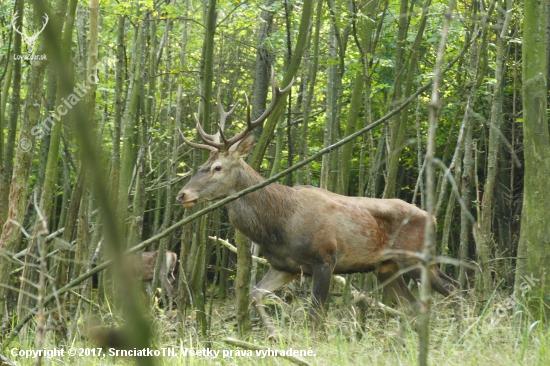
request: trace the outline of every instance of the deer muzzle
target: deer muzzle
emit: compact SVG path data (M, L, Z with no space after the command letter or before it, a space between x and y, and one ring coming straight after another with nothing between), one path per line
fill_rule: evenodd
M178 202L183 203L184 207L189 208L194 206L198 201L198 197L196 197L192 194L188 192L181 190L178 194L176 198Z

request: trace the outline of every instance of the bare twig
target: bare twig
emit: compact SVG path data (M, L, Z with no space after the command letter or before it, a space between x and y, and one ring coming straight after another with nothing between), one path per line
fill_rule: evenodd
M453 176L450 174L445 173L444 175L451 184L452 188L452 192L456 197L456 198L460 205L464 210L467 216L471 223L475 223L475 219L466 206L464 201L458 189L458 187L455 181ZM434 159L434 163L440 166L442 170L446 170L444 169L450 170L451 168L452 167L446 168L445 164L439 159L435 158Z
M458 266L463 266L473 270L477 270L477 268L471 264L460 260L444 256L427 257L423 253L406 250L398 249L388 249L383 253L389 255L405 255L409 256L414 257L420 260L424 263L428 263L428 265L432 265L438 263L445 263L452 264Z
M70 294L76 297L80 300L99 310L104 313L108 313L113 315L117 317L118 319L118 316L110 311L106 309L103 308L97 304L83 296L76 292L71 290L72 291L69 291ZM119 318L119 319L123 320L120 318Z
M210 239L217 241L234 253L237 253L237 248L228 241L224 239L216 237L217 236L209 236ZM260 264L264 265L269 266L269 264L267 260L253 255L252 260Z

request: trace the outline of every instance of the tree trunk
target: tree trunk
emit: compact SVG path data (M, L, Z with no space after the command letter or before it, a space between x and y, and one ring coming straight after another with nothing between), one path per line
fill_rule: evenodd
M27 207L27 192L29 187L28 182L34 151L35 136L31 132L32 127L37 125L40 117L40 110L43 84L47 61L34 61L30 72L27 99L25 105L25 113L19 131L19 138L18 142L20 147L15 155L15 162L13 168L13 177L11 183L9 199L8 217L4 225L2 235L0 238L0 250L8 253L12 253L17 249L21 235L21 230L20 226L23 222ZM10 283L11 276L10 273L11 267L10 263L4 256L0 256L0 283ZM0 286L0 301L5 302L7 292L5 287ZM0 306L0 313L4 311L4 302ZM39 47L39 52L44 52L43 47ZM23 146L29 146L30 150L21 147Z
M545 35L546 14L543 1L533 0L526 0L524 11L524 25L522 49L522 63L524 135L524 162L525 166L524 185L524 196L515 286L517 291L522 282L521 276L529 275L541 280L540 284L542 288L538 294L548 304L549 287L545 280L545 270L550 269L550 225L548 211L550 204L550 196L548 192L548 176L550 176L550 142L547 112L548 105L547 92L547 84L545 79L546 65L546 51L545 43L540 41Z
M120 144L123 98L123 74L124 52L125 24L125 17L120 15L119 14L117 22L117 39L115 75L115 96L113 122L113 146L111 154L110 177L110 191L113 202L118 202L118 188L120 173Z
M12 178L13 166L13 159L15 148L15 139L18 119L20 111L21 97L21 58L14 58L13 63L13 83L11 95L10 105L9 126L6 144L3 150L3 158L0 177L0 225L4 225L8 216L8 209L10 186L10 182ZM24 17L24 0L21 0L16 2L16 11L20 16L15 20L15 24L20 30ZM17 32L14 36L13 55L22 55L22 36ZM0 290L0 299L2 296L5 290ZM7 96L8 90L5 88L4 96ZM6 86L10 83L6 79ZM3 229L4 228L0 228L0 234ZM0 257L0 264L2 260Z
M1 87L0 94L0 165L3 161L4 145L4 136L5 118L7 99L8 94L11 86L12 80L12 76L15 62L22 60L14 60L11 62L12 58L10 57L14 52L8 52L6 63L6 68L2 77L5 80ZM12 101L14 97L12 93Z
M173 210L172 203L174 199L173 189L171 181L176 177L176 173L175 169L178 156L178 147L179 125L177 119L172 126L170 115L171 116L172 84L170 75L166 75L164 89L168 94L168 105L164 109L162 120L166 121L168 135L172 137L172 150L166 149L167 164L166 165L166 191L165 195L166 199L165 208L163 214L163 222L161 228L161 232L171 225L171 221ZM158 279L162 278L166 275L164 270L165 256L159 256L155 268L153 283L154 289L158 284ZM171 22L169 18L166 23L165 32L164 36L166 40L165 44L166 48L166 69L171 70L171 57L168 39L171 28ZM171 236L168 236L160 240L159 253L163 253L168 247ZM142 165L145 170L145 155L143 155L144 160ZM181 54L182 60L186 55ZM146 154L146 148L142 152ZM145 179L145 171L143 173ZM167 98L161 98L164 100Z
M205 29L201 62L201 88L200 115L201 125L206 133L212 133L211 120L211 109L212 89L213 77L214 55L214 38L215 34L217 13L216 8L217 0L209 0L206 5L205 14ZM207 151L203 151L203 163L207 159L209 155Z
M52 204L55 185L58 176L59 154L63 121L63 114L70 113L63 104L62 100L66 98L73 101L81 96L75 92L70 95L63 95L58 91L54 106L57 107L54 114L60 119L53 123L50 134L48 155L40 198L40 209L45 218L46 222L50 224ZM32 282L36 282L37 276L33 267L35 260L37 240L41 238L37 233L43 229L41 219L36 219L33 236L28 247L25 262L26 264L22 276ZM70 66L71 45L71 41L77 2L76 0L71 0L68 12L67 22L63 35L61 56L66 64ZM21 282L21 291L18 303L18 313L21 314L21 309L25 307L30 307L31 299L27 296L21 295L24 293L34 293L33 286L26 282ZM65 10L63 13L56 16L56 20L60 25L60 30L65 20ZM66 1L62 0L58 2L59 9L66 9ZM97 50L97 19L96 20L95 46ZM92 88L95 89L95 84L89 83ZM57 76L57 72L52 72L51 75ZM88 100L91 94L85 94ZM63 105L61 112L58 106ZM97 51L96 52L96 62L97 64ZM84 123L91 123L91 121L87 121Z
M435 139L437 120L439 113L440 104L439 97L440 89L441 70L446 48L447 38L451 21L452 11L454 4L454 0L449 0L445 14L445 21L442 32L440 43L438 48L433 80L431 99L428 105L428 117L429 127L427 140L426 163L426 204L427 218L424 233L424 247L422 253L424 262L421 268L421 285L419 293L419 310L417 331L419 338L419 344L418 365L423 366L428 365L429 339L430 305L430 282L432 261L436 254L435 221L431 219L433 215L435 207Z
M265 111L270 78L270 58L269 51L267 47L267 40L271 33L271 29L273 21L273 12L263 9L260 17L261 19L258 28L258 42L256 59L254 69L254 77L252 101L252 119L255 120ZM250 264L251 268L245 268L246 263L241 264L243 271L250 271L250 287L242 286L238 288L249 293L251 287L256 285L257 263L252 262ZM262 126L260 126L253 131L257 140L261 136ZM258 244L252 243L250 251L256 253L260 250ZM264 6L268 7L272 4L273 0L264 0ZM225 254L223 260L227 260L227 248L222 248ZM243 324L243 328L249 327L245 320ZM239 298L246 297L246 294L239 294ZM275 168L276 156L273 166L272 175ZM225 280L225 272L223 275Z
M301 132L302 137L300 145L299 161L302 161L307 158L308 154L307 138L308 125L311 113L311 107L314 95L314 90L317 77L318 62L319 56L319 46L320 32L322 24L322 9L323 1L319 0L317 4L315 27L315 32L313 40L313 53L311 57L311 68L308 64L309 58L304 61L304 68L310 72L303 79L304 87L304 95L302 99L303 103L302 109L303 113L302 129ZM297 181L297 185L301 185L304 181L303 176L304 175L303 168L299 168L296 173ZM311 177L309 165L306 168L306 180L307 184L311 184Z
M410 21L409 4L409 0L401 0L396 44L395 63L395 72L392 102L399 104L403 96L402 85L405 68L405 43L407 36L408 25ZM401 118L401 114L397 114L390 125L390 146L389 165L387 171L387 178L383 198L391 198L396 197L395 188L400 155L406 128L407 118ZM425 15L423 14L419 30L420 36L423 32L425 21ZM417 48L414 52L418 52L419 43L414 42ZM414 70L407 71L414 74Z
M257 33L258 31L257 49L256 60L254 66L254 76L252 102L252 118L254 119L258 118L265 109L267 101L267 96L269 88L270 66L271 62L266 40L270 36L273 19L273 12L269 11L264 8L261 13ZM260 126L253 131L257 139L259 139L263 128ZM273 1L274 0L264 0L264 7L270 7Z
M250 269L252 260L250 246L250 240L243 235L237 229L235 237L238 254L237 255L237 272L235 280L236 296L236 304L237 324L239 329L239 333L243 336L251 331L251 325L248 311L249 305L249 297L250 291L249 287L250 279Z
M492 281L490 259L492 251L493 235L492 227L493 199L498 166L497 161L500 144L499 139L502 116L502 90L504 86L503 69L503 60L506 55L506 46L504 41L508 34L508 29L511 18L511 11L509 11L502 22L502 26L500 34L497 40L497 56L495 72L495 81L493 101L491 110L488 153L487 160L487 174L481 206L481 216L475 225L474 230L476 240L478 256L478 260L481 266L481 281L477 283L481 286L482 300L488 301L492 288ZM507 9L511 9L512 5L512 0L507 0Z
M136 155L135 127L138 119L140 104L139 98L141 90L141 84L143 79L142 56L141 48L144 43L143 36L143 22L136 29L137 34L133 48L135 52L134 57L134 65L133 74L131 78L131 84L129 88L129 98L123 120L123 143L120 167L120 174L118 192L117 216L119 227L123 228L124 235L127 227L126 222L128 217L129 193L132 177L137 156Z
M307 42L307 36L310 28L313 0L306 0L303 2L302 15L299 28L299 33L291 60L282 82L279 84L283 87L286 87L292 80L295 76L299 68L304 50L305 50ZM284 109L286 104L281 101L264 124L264 129L256 145L249 165L254 169L258 171L271 136L276 126L276 124L280 115Z

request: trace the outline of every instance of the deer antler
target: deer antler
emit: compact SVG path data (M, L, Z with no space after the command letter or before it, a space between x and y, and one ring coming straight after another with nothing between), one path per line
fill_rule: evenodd
M189 145L193 147L211 151L228 151L231 146L243 139L246 135L265 121L273 111L279 101L290 89L296 80L293 78L287 87L280 90L275 79L274 70L272 66L271 80L272 88L272 96L270 104L262 114L255 120L251 122L250 111L250 104L247 96L245 96L247 105L247 127L239 133L228 139L224 135L225 124L227 117L234 113L237 103L227 113L223 108L220 99L219 92L217 101L220 114L220 122L218 125L218 133L211 135L205 133L197 119L197 129L201 138L206 144L191 143L182 135L185 142ZM222 141L220 143L220 137Z
M225 128L226 119L233 113L238 103L237 103L227 112L225 111L221 102L220 91L218 89L217 100L217 105L219 110L220 118L220 122L218 126L223 131ZM220 137L221 135L219 131L215 134L210 135L205 133L195 115L196 120L197 124L197 128L202 137L212 142L216 143L220 143Z
M181 130L181 129L178 128L178 130L184 142L190 146L194 148L196 148L211 151L216 151L216 148L207 145L195 143L188 140L183 134ZM200 126L200 123L197 123L198 126Z

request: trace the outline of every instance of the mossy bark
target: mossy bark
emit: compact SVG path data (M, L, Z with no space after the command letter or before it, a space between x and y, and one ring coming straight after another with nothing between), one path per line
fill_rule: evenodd
M548 176L550 176L550 142L547 113L548 109L546 71L546 46L544 41L546 17L545 2L541 0L526 0L524 4L524 25L522 50L523 58L522 70L523 92L524 162L525 166L524 185L524 197L521 224L521 230L518 254L516 280L516 289L522 283L521 276L530 275L540 280L540 293L548 300L549 288L546 282L546 278L550 265L550 215L547 210L550 205L550 196L548 192Z

